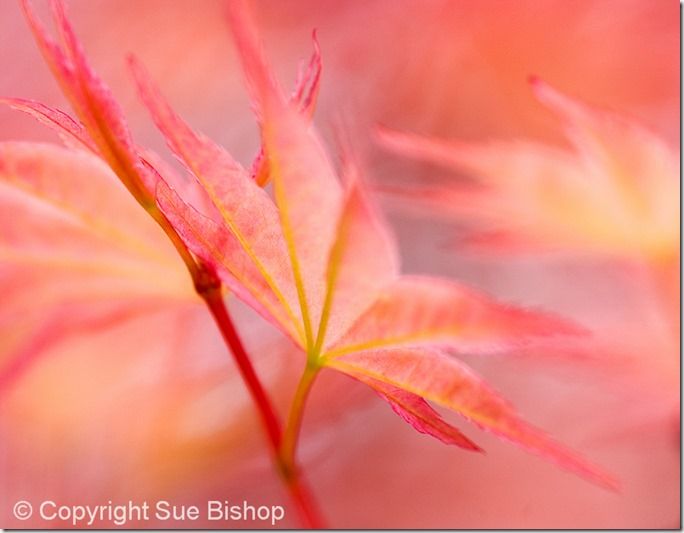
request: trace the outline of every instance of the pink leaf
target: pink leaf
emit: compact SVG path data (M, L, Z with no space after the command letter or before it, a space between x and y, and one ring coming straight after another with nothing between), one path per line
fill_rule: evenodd
M84 148L98 155L99 153L97 148L82 125L73 119L67 114L55 108L52 108L36 101L21 99L0 99L0 103L3 103L14 109L24 112L32 116L42 123L56 130L63 142L69 147Z
M98 256L95 252L118 257L119 261L112 261L112 265L139 260L151 265L177 265L177 256L161 231L139 207L122 186L108 167L97 157L88 152L68 150L51 145L32 143L2 143L0 147L0 186L4 187L1 197L5 203L4 216L7 217L0 240L15 253L43 254L56 252L72 254L86 260Z
M397 415L410 425L417 431L431 436L446 444L452 444L467 450L483 452L481 448L471 441L456 428L446 423L438 413L421 397L389 384L357 373L353 377L374 389L382 399L388 402Z
M144 167L139 157L121 109L108 88L89 65L82 48L66 16L64 5L60 0L53 0L50 5L61 41L61 46L48 36L47 32L35 15L28 0L22 0L22 7L41 51L52 71L99 152L138 201L145 206L153 205L153 195L156 184L157 176Z
M325 278L329 254L335 238L335 233L342 202L342 192L331 164L317 135L298 111L289 105L272 75L263 56L243 2L229 3L232 29L252 98L262 122L262 142L269 161L281 223L287 244L300 303L307 343L313 345L314 328L320 321L326 289Z
M314 50L306 68L301 70L296 83L294 92L290 95L290 102L298 107L299 111L309 119L312 119L320 86L320 78L322 65L319 45L314 31L313 38ZM270 168L268 162L262 147L256 157L252 165L251 175L256 182L261 186L265 185L270 179Z
M573 149L569 150L526 140L491 141L486 143L468 143L455 140L443 140L380 129L380 140L386 147L406 155L442 164L477 180L481 187L475 189L461 179L431 188L431 200L424 205L434 213L435 206L442 212L481 223L486 234L492 231L509 233L504 242L524 243L526 247L499 247L496 240L477 239L479 244L487 243L499 250L561 250L660 260L677 254L679 241L678 224L679 168L677 151L635 121L615 113L592 107L566 96L535 78L531 83L538 99L560 116Z
M501 398L468 368L457 360L437 352L423 349L404 350L394 349L355 353L325 361L327 365L352 375L361 374L397 387L459 413L478 426L533 453L537 454L582 477L605 488L617 490L617 482L611 477L550 438L541 431L524 422L510 405Z
M301 70L295 85L295 89L290 97L290 101L298 106L301 113L311 120L313 116L320 88L320 84L322 65L320 48L315 30L312 35L313 47L313 52L306 67Z
M521 346L532 339L560 334L577 334L582 331L576 326L556 316L502 304L480 293L455 282L434 278L411 276L403 276L387 289L327 353L331 356L362 350L405 345L434 345L447 347L464 352L471 351L484 352L508 350Z
M4 359L0 368L0 390L5 388L31 366L36 359L57 341L72 333L85 333L144 314L194 302L196 297L187 285L187 275L173 248L151 218L143 211L101 159L90 152L34 143L0 143L0 289L3 295L3 305L0 309L0 334Z
M327 287L326 300L318 335L318 347L323 348L333 344L376 299L384 289L399 277L399 259L393 237L367 196L359 177L355 177L349 182L345 201L336 232L336 238L330 254L327 275Z
M258 186L225 150L204 136L196 133L170 108L136 59L131 58L130 62L141 96L157 125L166 138L171 149L200 183L213 209L208 215L213 222L222 226L220 242L226 242L226 231L232 234L235 245L225 249L213 245L211 253L198 251L202 244L196 239L203 238L207 222L200 223L195 232L184 231L186 245L219 269L225 269L238 279L251 278L250 293L259 300L260 296L254 291L263 291L277 298L270 310L289 329L298 322L299 307L292 279L286 244L279 223L279 216L275 205L266 192ZM173 202L163 201L159 206L168 210L175 206L175 214L164 212L176 222L184 218L186 224L199 220L197 216L190 217L190 209L180 209L183 202L179 200ZM218 229L209 233L215 236ZM236 255L238 246L241 252Z
M250 306L292 338L298 344L302 344L301 335L276 296L234 234L226 227L202 215L192 207L184 203L177 193L162 182L158 185L157 200L160 208L189 249L201 259L203 263L215 269L227 287Z

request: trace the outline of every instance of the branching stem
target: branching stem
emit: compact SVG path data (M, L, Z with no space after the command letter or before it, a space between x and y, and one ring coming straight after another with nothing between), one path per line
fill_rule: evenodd
M280 453L283 461L291 468L295 468L296 462L296 449L301 428L306 401L314 381L317 376L320 369L315 363L308 362L298 384L293 400L286 427L284 436L280 448Z
M301 485L301 475L296 460L296 451L304 413L305 404L314 381L320 369L318 365L308 357L306 366L298 384L293 400L284 434L278 452L282 475L286 480L291 479L297 487L291 489L302 495L300 500L311 502L313 501L305 487ZM303 509L304 513L310 518L310 523L314 523L318 529L322 528L323 521L314 506L310 505L308 509Z
M294 463L295 443L288 444L288 455L292 460L284 460L281 448L283 432L276 412L252 365L251 361L236 330L224 301L222 284L213 271L201 263L188 249L180 236L155 203L153 191L147 190L139 167L129 154L129 148L121 144L118 132L110 127L107 114L103 114L99 101L93 96L90 78L84 78L81 62L77 61L73 74L78 87L74 88L74 80L66 80L61 66L56 63L51 45L46 44L42 29L37 23L28 3L24 3L23 7L40 49L62 90L97 146L99 154L117 175L122 183L137 201L160 226L172 242L190 273L196 292L206 303L233 357L245 383L257 407L261 421L265 429L275 465L289 491L304 526L312 528L321 528L322 524L314 508L313 501ZM64 29L62 6L58 3L53 6L53 13L62 32L63 45L67 56L73 56L79 45ZM305 307L301 311L304 317L308 344L313 339ZM298 277L297 264L294 263L295 276ZM298 410L303 409L303 400ZM298 420L294 440L298 431Z
M195 279L195 285L200 295L206 303L237 365L243 379L257 407L262 424L265 429L275 466L287 488L293 502L296 507L302 524L308 528L319 529L323 528L323 522L317 510L312 496L302 477L301 472L294 462L285 460L282 453L283 435L280 421L272 404L256 373L249 357L241 341L226 307L220 285L203 288L202 282ZM294 448L291 456L294 458Z
M317 509L310 491L306 485L295 462L296 435L299 431L306 393L300 399L299 388L294 403L300 403L298 408L299 412L294 439L288 436L288 460L283 457L283 434L280 420L256 372L233 323L223 297L222 284L215 274L197 262L188 251L181 239L162 214L150 212L168 236L183 260L192 278L196 292L205 302L212 315L249 391L256 406L269 443L275 467L288 490L303 525L308 528L323 529L323 521Z

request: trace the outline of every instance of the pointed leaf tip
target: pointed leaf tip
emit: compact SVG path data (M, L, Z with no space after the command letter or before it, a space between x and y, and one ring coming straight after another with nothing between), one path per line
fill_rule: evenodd
M361 374L355 374L353 377L372 388L381 398L387 402L395 413L418 432L430 436L448 445L454 445L468 451L484 453L483 449L473 442L458 429L444 421L442 417L421 397L402 389Z
M298 74L290 99L290 104L296 107L308 120L312 120L316 106L320 87L322 64L320 48L316 35L317 30L313 29L313 52L306 66L301 65ZM252 178L263 188L270 180L270 166L262 145L252 164L251 171ZM257 113L257 118L260 118L258 102L251 101L253 106Z
M48 106L36 101L16 98L0 98L0 104L4 104L11 108L25 113L33 117L41 123L55 130L66 146L88 150L99 156L99 151L97 147L89 136L82 124L75 120L66 113L56 108Z
M326 360L326 365L353 376L359 374L401 389L459 413L477 426L494 434L500 438L514 443L530 452L545 458L597 485L615 491L619 485L613 477L554 440L535 427L526 423L509 403L494 391L468 367L459 361L438 351L425 349L392 349L351 353L337 358Z
M274 193L296 287L308 347L313 348L325 298L326 287L325 283L329 254L334 242L337 223L342 205L342 191L333 166L320 139L308 120L285 97L264 55L258 36L243 1L229 4L229 16L235 42L254 107L260 123L264 152L270 167L270 174L274 184Z
M40 50L62 90L99 153L142 206L146 209L154 208L154 189L156 181L142 164L128 127L122 110L110 90L89 64L83 48L68 19L64 3L59 0L51 0L50 7L60 43L52 39L33 11L29 1L22 2L22 8Z

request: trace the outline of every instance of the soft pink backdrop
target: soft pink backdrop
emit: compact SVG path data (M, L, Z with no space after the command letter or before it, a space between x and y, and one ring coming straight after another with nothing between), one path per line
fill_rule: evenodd
M451 275L521 305L535 305L570 315L597 332L595 341L546 353L467 359L529 419L622 478L622 494L610 494L476 430L465 430L488 450L485 456L469 454L416 434L370 394L344 377L326 376L316 385L305 424L301 457L330 524L336 527L592 527L679 527L679 360L675 344L659 344L652 295L636 271L600 258L481 258L446 245L459 228L391 209L391 221L399 237L406 271ZM309 55L311 29L317 28L324 61L322 92L315 121L334 148L335 128L341 124L355 132L356 144L365 152L372 181L385 184L399 178L417 178L444 170L396 158L374 145L372 127L377 123L433 135L477 139L522 136L563 143L558 123L535 102L525 79L535 73L566 92L637 118L676 146L679 140L679 5L641 0L467 1L307 1L253 2L270 57L284 83L292 83L297 62ZM258 427L244 391L203 307L190 301L185 305L63 341L50 348L0 400L0 468L3 526L19 526L7 516L15 499L58 499L68 504L145 498L197 503L211 499L248 499L255 503L282 504L286 499L269 466ZM225 145L240 161L249 162L259 142L219 1L71 1L70 15L94 65L124 105L137 141L162 149L162 143L135 96L122 59L131 50L141 57L178 110L195 126ZM64 102L40 57L15 2L0 4L0 95L27 97L62 106ZM235 302L240 329L283 410L301 362L270 327ZM0 140L55 140L54 135L20 114L1 108Z

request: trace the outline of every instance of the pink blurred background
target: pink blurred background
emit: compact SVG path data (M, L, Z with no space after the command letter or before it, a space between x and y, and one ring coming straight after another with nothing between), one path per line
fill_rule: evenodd
M576 345L551 347L545 352L465 359L517 406L525 417L622 478L622 494L608 493L455 420L488 454L471 455L416 434L369 392L346 378L326 374L314 390L304 428L301 457L328 521L333 527L580 528L679 528L680 505L679 346L671 337L663 338L652 291L639 267L599 257L481 257L446 244L461 230L450 223L415 216L387 202L386 208L400 242L405 271L456 277L510 302L562 312L595 331L595 336ZM519 136L563 144L559 123L534 100L526 80L532 73L575 96L636 118L675 146L679 145L679 5L643 0L407 1L263 0L252 3L270 58L284 84L292 84L298 62L309 55L312 29L317 27L324 67L320 101L315 121L335 151L335 129L340 123L351 130L367 161L371 181L382 184L445 172L437 167L401 159L375 146L372 128L377 123L427 134L476 140ZM186 304L64 340L49 348L0 401L0 466L3 527L25 525L8 517L14 500L58 499L66 504L147 498L192 503L223 499L282 505L286 498L269 465L260 431L243 387L204 309L191 299ZM93 64L122 103L137 141L163 151L163 143L135 96L124 62L125 53L134 52L141 58L180 113L248 165L259 140L219 1L71 1L70 16ZM22 96L66 107L30 36L16 3L0 3L0 96ZM284 410L302 362L283 338L234 301L240 328L264 378ZM0 140L57 141L52 133L22 115L0 107Z

